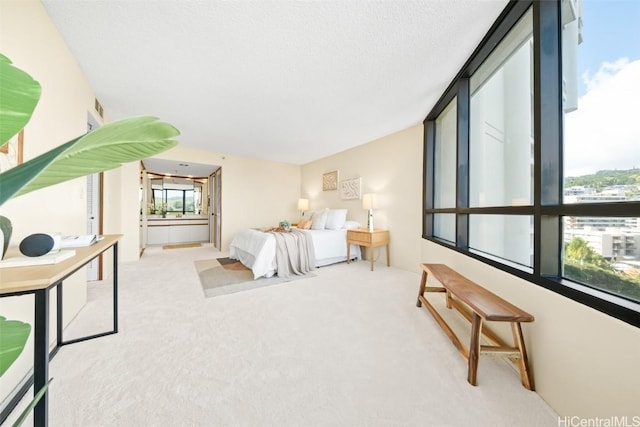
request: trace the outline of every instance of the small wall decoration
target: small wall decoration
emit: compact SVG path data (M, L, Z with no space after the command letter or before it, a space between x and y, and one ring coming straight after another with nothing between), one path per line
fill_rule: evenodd
M23 163L23 144L24 130L22 130L4 145L0 147L0 172L3 172L13 167Z
M355 178L351 179L344 180L340 182L340 193L341 199L359 199L361 196L361 178Z
M338 185L338 171L331 171L333 172L323 173L322 187L323 191L336 190Z

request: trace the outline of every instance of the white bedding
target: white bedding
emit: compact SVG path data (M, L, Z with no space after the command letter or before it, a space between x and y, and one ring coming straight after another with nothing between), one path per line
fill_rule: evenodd
M276 259L276 243L274 235L253 229L247 229L238 233L231 242L229 257L238 260L253 271L254 279L261 277L272 277L277 271ZM301 230L307 233L311 234L316 258L316 267L323 266L347 260L346 229L334 230L323 230ZM351 259L361 259L360 245L351 245L350 252Z

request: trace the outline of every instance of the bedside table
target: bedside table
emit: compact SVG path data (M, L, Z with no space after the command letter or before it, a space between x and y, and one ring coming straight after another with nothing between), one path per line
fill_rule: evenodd
M386 246L387 266L390 266L389 239L389 231L387 230L375 229L371 232L366 229L347 230L347 262L350 262L350 245L354 244L371 248L370 254L371 268L372 272L374 269L374 261L373 250L375 247Z

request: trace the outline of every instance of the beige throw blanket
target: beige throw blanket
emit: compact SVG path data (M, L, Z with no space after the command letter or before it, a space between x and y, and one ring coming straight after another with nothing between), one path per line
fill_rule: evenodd
M275 236L276 244L276 253L277 275L280 277L288 277L290 274L303 275L315 268L315 254L311 235L297 229L292 229L286 232L268 231Z

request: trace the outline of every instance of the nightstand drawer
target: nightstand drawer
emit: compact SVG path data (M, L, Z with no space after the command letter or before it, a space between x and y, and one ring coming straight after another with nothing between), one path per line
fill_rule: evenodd
M355 244L361 244L359 243L367 244L371 243L372 239L372 233L367 232L369 231L362 232L355 230L347 230L347 240Z
M390 266L389 245L389 241L390 239L388 230L376 229L370 231L366 229L347 230L347 262L350 262L350 246L353 244L368 247L372 250L377 247L386 246L387 266ZM372 252L370 256L371 262L371 271L373 271L374 257Z

